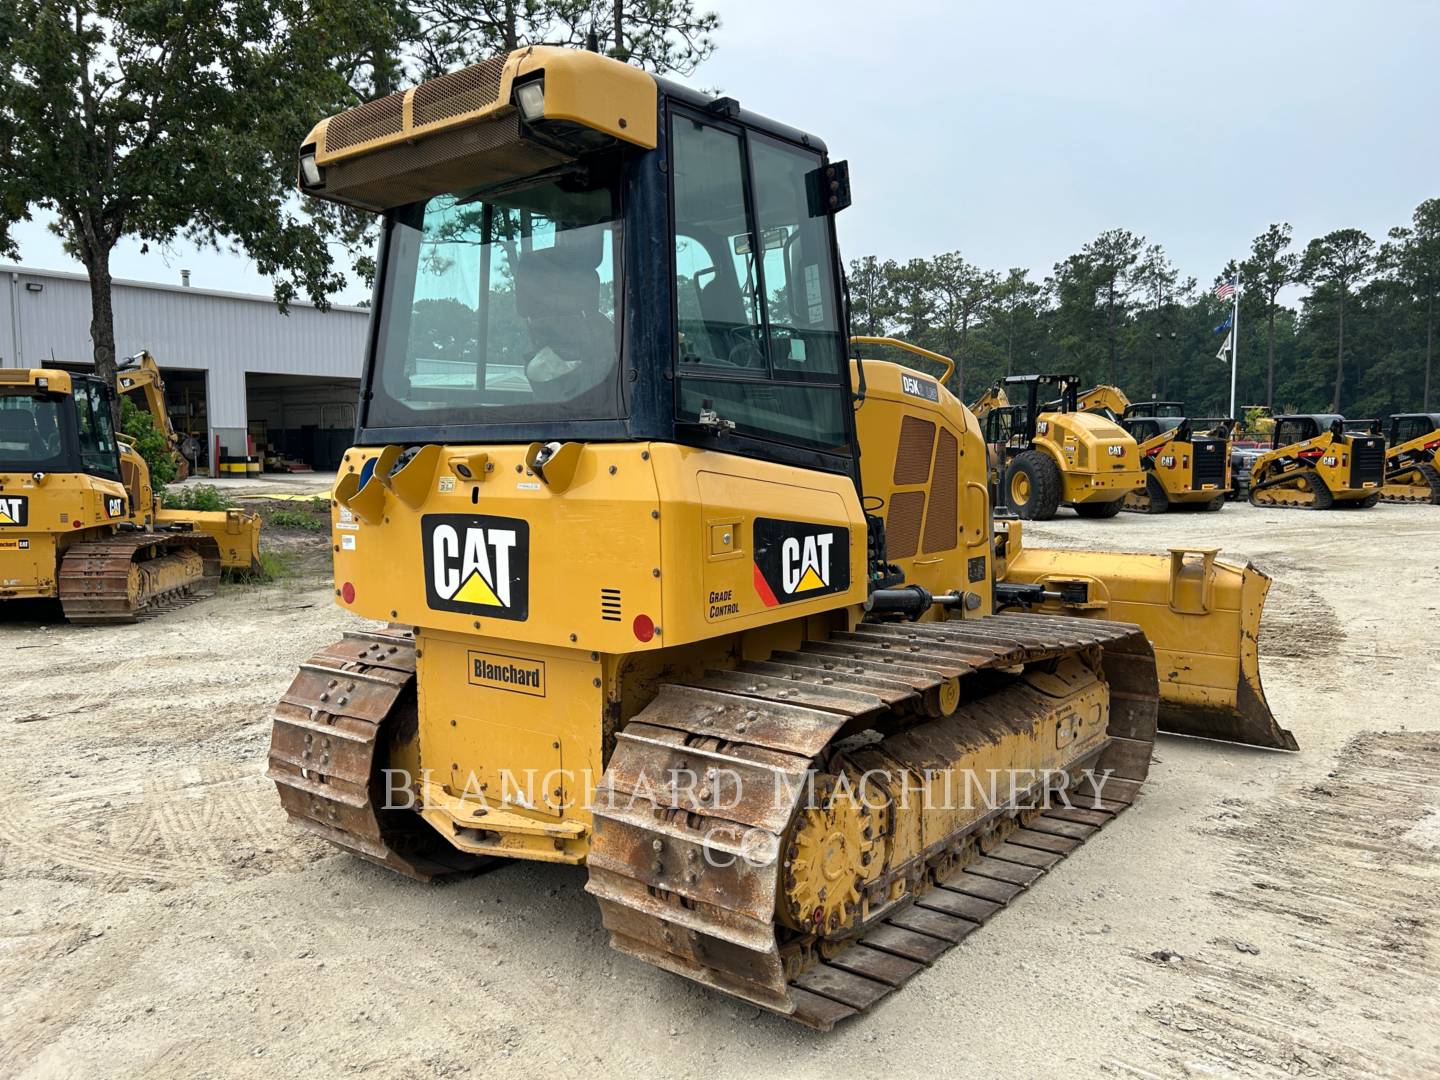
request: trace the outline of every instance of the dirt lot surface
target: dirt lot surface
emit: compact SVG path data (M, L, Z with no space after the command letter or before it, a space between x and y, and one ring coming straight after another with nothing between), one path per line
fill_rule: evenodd
M822 1036L612 953L579 869L519 863L457 883L422 887L340 854L289 826L263 773L271 707L300 661L355 622L331 605L323 536L271 531L266 544L288 551L298 576L267 586L226 586L219 597L133 627L86 629L12 619L0 626L6 672L0 718L5 758L0 797L0 1074L29 1077L376 1076L586 1075L689 1076L1440 1077L1440 595L1440 509L1424 506L1313 514L1232 506L1217 514L1083 521L1070 516L1026 530L1030 544L1161 551L1179 539L1251 560L1275 576L1261 646L1271 705L1304 748L1293 756L1160 737L1150 781L1138 805L987 926L871 1014Z

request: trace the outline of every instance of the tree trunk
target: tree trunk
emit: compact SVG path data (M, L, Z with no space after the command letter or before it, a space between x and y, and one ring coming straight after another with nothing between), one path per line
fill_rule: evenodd
M968 312L962 313L960 344L958 351L956 370L956 397L963 402L965 394L966 362L966 357L968 337Z
M1424 377L1422 401L1422 410L1428 412L1430 408L1431 381L1434 337L1434 320L1435 294L1432 292L1427 299L1426 338L1426 344Z
M1343 378L1345 312L1345 290L1342 284L1339 293L1339 310L1336 379L1331 411L1339 414Z
M504 7L504 14L505 24L503 30L506 52L512 52L518 48L518 24L516 0L506 0Z
M1106 312L1107 334L1109 357L1109 384L1119 386L1117 350L1115 324L1115 301L1113 283L1107 294L1107 307Z
M615 55L621 59L625 59L624 35L623 29L624 23L623 0L614 0L613 20L614 32L614 43Z
M109 265L110 250L83 253L89 279L92 315L90 334L92 341L95 374L108 386L114 387L116 374L116 355L111 275ZM112 416L115 428L119 428L121 407L120 396L115 394L112 401Z
M1276 309L1276 302L1272 299L1268 306L1267 367L1267 384L1266 405L1272 416L1274 411L1275 344L1274 340Z
M1013 343L1015 315L1012 310L1008 321L1007 332L1006 367L1006 377L1010 376L1013 372Z

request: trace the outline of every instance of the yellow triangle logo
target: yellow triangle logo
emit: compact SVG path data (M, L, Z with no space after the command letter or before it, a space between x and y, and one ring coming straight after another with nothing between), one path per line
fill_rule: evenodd
M13 519L3 512L0 512L0 525L15 525L16 523Z
M824 588L825 584L813 567L807 569L794 591L798 593L818 589Z
M460 602L486 606L503 607L491 587L479 574L475 571L452 599Z

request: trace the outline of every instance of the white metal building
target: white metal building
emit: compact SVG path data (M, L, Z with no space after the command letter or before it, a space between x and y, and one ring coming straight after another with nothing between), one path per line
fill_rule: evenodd
M296 301L283 316L271 297L117 279L112 292L118 357L150 350L166 379L167 401L176 430L195 437L202 472L212 464L217 444L226 455L258 453L262 444L322 470L333 469L352 436L369 313L363 308L335 306L326 312ZM0 265L0 367L91 367L89 286L85 275Z

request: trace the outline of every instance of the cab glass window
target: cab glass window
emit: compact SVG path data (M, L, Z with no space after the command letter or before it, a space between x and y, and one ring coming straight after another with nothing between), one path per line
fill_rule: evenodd
M829 218L810 216L806 175L821 165L820 156L749 131L734 130L679 113L672 121L672 172L674 188L677 410L681 420L755 437L835 452L847 452L848 373L835 288Z
M61 410L66 403L63 398L36 395L29 392L0 393L0 471L28 472L62 470L65 465L65 451L62 431Z
M615 418L621 414L617 299L621 253L619 196L613 168L597 163L592 169L495 194L469 190L437 196L393 213L380 300L380 322L366 427L412 427Z
M118 476L118 458L108 399L98 382L76 381L74 393L80 454L84 471L109 476Z

